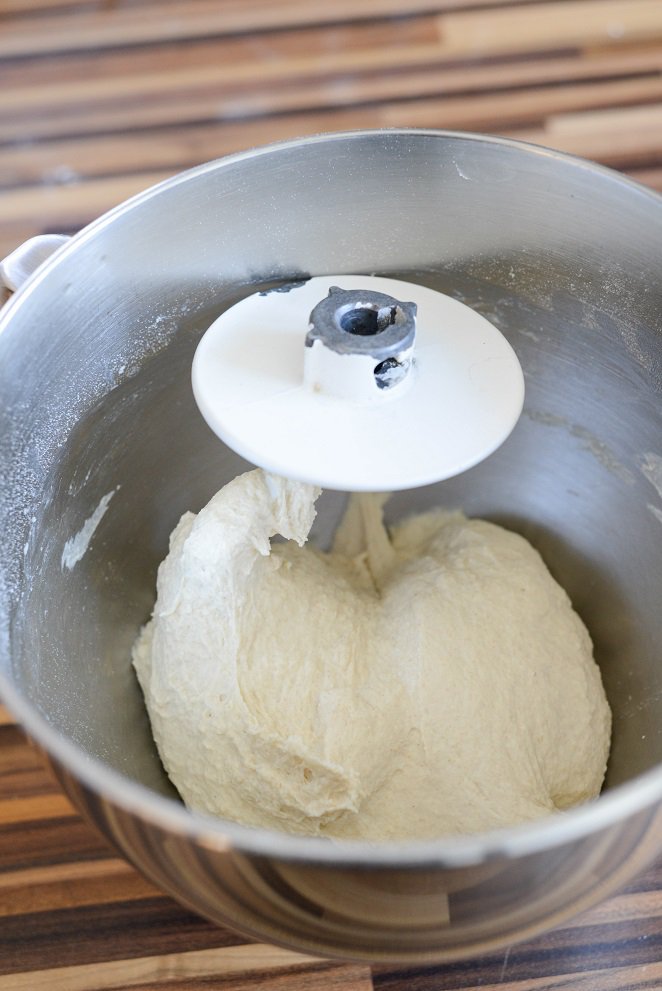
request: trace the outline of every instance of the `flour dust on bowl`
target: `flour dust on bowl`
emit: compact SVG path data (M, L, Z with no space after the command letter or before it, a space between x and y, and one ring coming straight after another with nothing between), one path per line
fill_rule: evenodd
M659 578L662 567L661 319L662 199L610 171L539 148L480 136L414 131L326 135L234 156L183 174L121 206L76 236L19 289L0 315L1 588L0 692L53 764L66 791L130 860L163 888L198 912L255 937L312 952L369 960L445 961L503 946L556 923L605 896L650 861L661 848L662 767ZM182 512L198 512L221 487L252 467L213 435L198 412L189 382L192 359L203 333L235 305L259 292L320 277L358 275L406 282L467 306L497 329L517 355L527 385L523 413L507 440L484 460L439 482L397 490L386 505L387 524L439 507L492 521L525 537L541 554L591 635L614 722L606 786L597 800L517 826L444 838L376 842L291 835L270 828L245 826L185 809L163 771L130 660L132 646L154 603L156 571ZM344 509L345 497L329 489L320 498L312 539L327 547Z

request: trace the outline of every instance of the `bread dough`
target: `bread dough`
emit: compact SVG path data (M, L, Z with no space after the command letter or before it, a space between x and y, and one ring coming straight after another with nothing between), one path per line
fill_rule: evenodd
M381 521L382 497L353 496L329 554L304 545L313 521L318 489L254 470L227 484L197 516L186 512L171 536L170 552L159 568L157 606L134 647L134 662L164 766L188 806L243 823L303 834L375 840L434 837L480 831L533 819L596 797L602 784L609 747L610 713L587 631L537 553L522 537L492 524L439 510L416 516L386 530ZM279 533L288 541L269 543Z

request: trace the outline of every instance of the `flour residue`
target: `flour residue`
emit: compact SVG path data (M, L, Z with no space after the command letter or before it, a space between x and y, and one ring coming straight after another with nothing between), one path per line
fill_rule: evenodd
M109 506L111 499L119 488L119 486L102 497L98 505L92 514L85 522L82 528L72 537L67 540L62 553L61 562L62 571L66 568L70 570L80 561L85 554L96 531Z
M655 518L662 524L662 509L659 508L649 503L647 505L648 509Z
M615 456L607 445L586 428L571 422L564 417L556 414L533 410L524 410L525 415L530 419L545 426L558 427L566 430L575 438L580 441L583 448L587 451L607 470L628 484L633 484L634 480L632 474Z
M662 498L662 456L649 452L643 455L640 462L640 468L642 473L647 480L655 489L661 500ZM656 519L662 523L662 509L648 502L647 508Z
M650 452L643 455L641 462L641 470L646 479L653 485L662 500L662 457L656 454Z
M472 181L472 178L463 171L458 163L454 161L453 164L459 177L466 181Z

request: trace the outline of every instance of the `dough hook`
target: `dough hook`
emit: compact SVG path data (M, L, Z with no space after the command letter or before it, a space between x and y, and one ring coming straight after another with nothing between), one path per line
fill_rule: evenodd
M251 295L225 311L208 329L197 348L192 367L193 394L208 425L227 444L246 459L273 473L333 489L352 491L394 491L428 484L459 474L491 455L510 434L522 410L525 383L517 356L503 335L487 319L457 300L426 287L399 280L370 276L339 275L319 277Z

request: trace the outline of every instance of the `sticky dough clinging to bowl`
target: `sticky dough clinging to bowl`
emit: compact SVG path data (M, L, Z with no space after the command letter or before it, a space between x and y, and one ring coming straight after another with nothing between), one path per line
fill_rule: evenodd
M156 609L134 647L134 664L144 694L155 739L166 770L188 806L241 822L295 833L375 840L433 837L479 831L540 817L591 799L600 792L609 748L611 717L587 631L539 555L523 537L490 523L439 510L413 517L385 530L380 496L353 496L329 554L304 545L313 521L318 490L254 470L231 481L196 516L186 512L171 537L170 552L159 569ZM287 543L269 543L275 533L287 538Z

